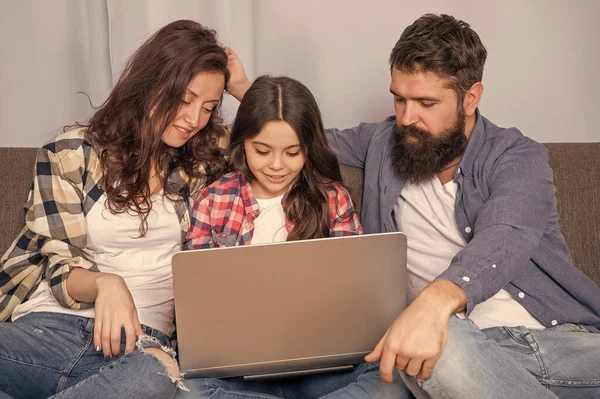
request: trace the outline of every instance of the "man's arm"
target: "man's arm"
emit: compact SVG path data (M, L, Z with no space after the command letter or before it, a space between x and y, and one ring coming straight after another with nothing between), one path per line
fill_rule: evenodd
M462 288L467 296L466 310L468 315L475 306L493 296L511 281L529 261L538 247L555 204L555 194L552 171L548 163L547 152L543 145L528 139L520 139L518 144L503 151L493 164L488 180L489 196L473 227L473 239L455 256L450 265L438 278L450 281Z
M333 128L325 131L329 146L332 148L341 164L353 167L364 168L368 150L370 143L377 130L381 127L381 123L362 123L357 126L352 128L341 130Z

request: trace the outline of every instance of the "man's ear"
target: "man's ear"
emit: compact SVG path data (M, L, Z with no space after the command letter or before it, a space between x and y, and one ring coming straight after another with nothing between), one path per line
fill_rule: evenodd
M465 94L463 102L463 109L465 116L470 116L474 115L477 108L481 100L483 94L484 88L483 84L480 82L476 82L478 83L473 84L469 90Z

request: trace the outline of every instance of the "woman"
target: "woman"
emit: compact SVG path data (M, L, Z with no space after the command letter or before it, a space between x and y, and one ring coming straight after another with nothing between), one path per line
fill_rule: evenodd
M146 41L133 55L107 100L85 125L79 125L58 136L39 150L32 189L26 207L26 226L2 259L0 275L0 319L13 321L0 323L0 392L15 397L41 398L56 394L61 397L173 397L177 388L182 388L171 340L175 328L170 258L180 248L189 226L188 199L226 170L226 164L217 146L217 139L224 133L219 116L219 107L229 75L226 52L217 44L215 32L191 21L176 21L162 28Z

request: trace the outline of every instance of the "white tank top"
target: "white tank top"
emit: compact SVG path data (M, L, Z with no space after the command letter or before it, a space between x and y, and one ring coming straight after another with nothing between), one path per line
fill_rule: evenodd
M407 301L412 302L420 292L449 266L454 256L467 245L460 232L455 219L454 209L457 187L456 182L452 181L442 185L437 176L433 179L420 185L405 185L394 208L394 217L398 231L406 232L408 243L408 296ZM535 318L505 290L500 290L496 295L475 306L469 317L480 329L499 326L523 326L534 329L544 329L543 325ZM456 315L464 318L464 313Z
M140 217L126 212L113 215L105 206L106 197L103 195L92 208L86 217L87 227L87 252L97 264L100 271L117 274L123 277L131 293L138 312L139 319L142 324L155 328L170 336L174 331L174 307L171 264L171 256L181 249L181 233L179 221L172 202L160 194L152 197L153 208L148 217L148 231L144 237L139 238ZM13 314L13 320L31 312L53 312L78 315L91 318L95 316L94 309L74 310L62 307L51 295L47 281L42 281L30 299L16 308Z

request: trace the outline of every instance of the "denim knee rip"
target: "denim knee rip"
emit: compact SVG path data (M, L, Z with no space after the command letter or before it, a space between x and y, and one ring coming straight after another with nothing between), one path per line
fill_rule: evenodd
M150 348L154 348L159 349L163 351L167 354L174 360L176 360L176 354L175 350L162 344L157 338L150 336L142 336L137 339L136 346L140 352L145 353L151 356L155 356L154 355L145 351L146 349ZM177 387L178 388L184 391L190 391L183 383L184 372L179 372L179 377L177 378L169 374L169 373L166 369L166 364L165 366L165 370L163 375L168 376L172 382L176 383Z

